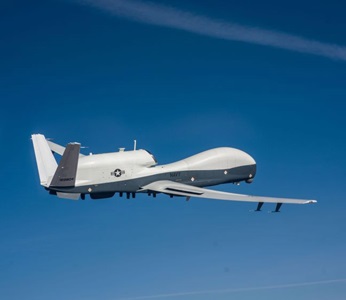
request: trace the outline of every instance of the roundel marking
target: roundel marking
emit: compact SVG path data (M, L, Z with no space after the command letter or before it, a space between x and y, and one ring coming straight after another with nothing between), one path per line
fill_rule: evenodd
M123 172L119 169L116 169L114 172L114 176L116 177L120 177L122 173Z

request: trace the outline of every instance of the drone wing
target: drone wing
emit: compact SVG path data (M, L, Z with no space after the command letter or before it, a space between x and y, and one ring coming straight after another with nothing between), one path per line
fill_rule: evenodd
M220 200L238 201L253 202L258 202L257 210L259 211L264 203L276 203L277 205L275 212L278 212L282 204L305 204L316 203L316 200L295 199L287 198L279 198L247 195L231 193L201 188L171 181L164 180L154 182L142 187L144 189L149 191L163 193L171 195L182 196L187 197L188 200L190 197L205 198Z

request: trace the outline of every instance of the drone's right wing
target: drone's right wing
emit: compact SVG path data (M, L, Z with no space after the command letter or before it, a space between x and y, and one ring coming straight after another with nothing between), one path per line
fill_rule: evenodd
M192 197L202 198L206 198L218 200L240 201L251 202L258 202L257 210L260 210L264 202L265 203L276 203L277 205L275 211L279 211L281 205L285 203L290 204L303 204L316 203L316 200L295 199L289 198L283 198L256 196L247 195L231 193L207 189L184 184L171 181L164 180L154 182L142 187L142 189L148 190L150 191L163 193L171 195L182 196L189 198Z

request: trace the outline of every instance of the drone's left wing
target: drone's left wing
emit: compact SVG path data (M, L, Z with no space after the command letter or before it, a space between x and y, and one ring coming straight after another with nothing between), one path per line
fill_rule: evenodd
M297 204L305 204L316 203L316 200L295 199L287 198L279 198L247 195L231 193L201 188L184 184L166 180L154 182L142 187L142 189L155 192L163 193L171 195L182 196L189 198L191 197L206 198L220 200L240 201L251 202L259 202L258 211L264 202L280 204L279 209L282 203Z

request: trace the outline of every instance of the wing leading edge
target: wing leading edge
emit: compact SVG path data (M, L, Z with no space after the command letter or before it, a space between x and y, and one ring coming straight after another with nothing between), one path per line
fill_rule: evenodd
M179 196L190 197L205 198L219 200L237 201L265 203L306 204L316 203L316 200L297 199L287 198L281 198L271 197L255 196L239 194L225 192L201 188L184 184L171 181L164 180L154 182L142 187L142 189L148 190L156 192Z

